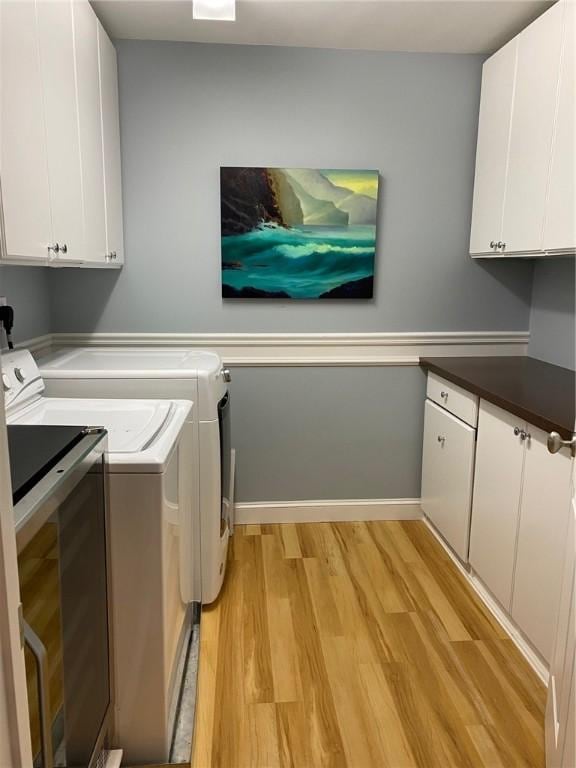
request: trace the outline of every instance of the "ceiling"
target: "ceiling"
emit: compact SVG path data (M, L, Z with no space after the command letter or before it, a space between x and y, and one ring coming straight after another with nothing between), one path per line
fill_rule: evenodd
M209 21L192 21L192 0L92 0L92 4L111 37L150 40L191 41L217 43L398 51L467 53L492 53L552 4L552 0L237 0L237 22Z

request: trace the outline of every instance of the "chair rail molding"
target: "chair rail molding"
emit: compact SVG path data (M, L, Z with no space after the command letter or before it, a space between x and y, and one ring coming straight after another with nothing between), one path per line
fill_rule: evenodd
M312 366L381 366L418 365L420 356L511 356L527 354L529 331L473 331L417 332L354 333L56 333L51 335L51 347L56 348L83 346L114 347L182 347L208 349L217 352L226 364L245 367Z

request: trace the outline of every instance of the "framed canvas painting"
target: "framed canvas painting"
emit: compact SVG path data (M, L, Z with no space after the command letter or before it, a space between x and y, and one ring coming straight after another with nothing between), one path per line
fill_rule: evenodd
M221 195L221 228L222 296L227 299L372 299L373 293L379 175L377 170L292 169L286 168L222 167L220 171Z

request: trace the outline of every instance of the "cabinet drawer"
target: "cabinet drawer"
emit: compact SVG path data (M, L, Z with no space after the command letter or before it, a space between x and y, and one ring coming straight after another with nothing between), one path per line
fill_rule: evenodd
M471 426L476 427L478 416L478 397L458 386L445 380L433 373L429 373L427 383L427 397L435 402Z
M428 399L425 405L425 418L422 473L422 508L425 514L446 540L462 561L468 561L468 551L475 445L475 430L458 419Z

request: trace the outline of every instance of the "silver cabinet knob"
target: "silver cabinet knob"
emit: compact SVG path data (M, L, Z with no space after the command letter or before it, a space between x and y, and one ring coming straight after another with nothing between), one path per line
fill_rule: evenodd
M530 441L531 439L531 434L525 431L526 430L521 430L520 433L520 437L521 441L525 441L526 440Z
M26 377L24 371L20 368L15 366L14 370L14 374L16 378L20 383L24 383Z
M446 440L446 437L444 436L439 435L437 436L437 440L443 447Z
M49 245L48 244L47 249L49 252L51 251L56 254L60 251L60 247L58 243L53 244L55 245Z
M449 393L445 391L441 391L440 395L442 399L447 399Z
M555 454L559 452L562 447L569 447L572 457L576 457L576 434L574 434L570 440L563 440L558 432L552 431L549 435L547 441L547 448L550 453Z
M221 371L221 376L222 374L223 380L227 383L231 381L231 373L229 369L225 368L224 367Z
M490 242L490 248L494 249L498 246L497 245L496 241L492 240Z
M519 436L521 431L519 427L515 427L513 431L515 436Z
M498 242L496 247L499 249L503 250L505 247L505 242L499 241Z
M65 254L69 251L68 250L67 244L62 244L60 247L60 252L64 254Z

